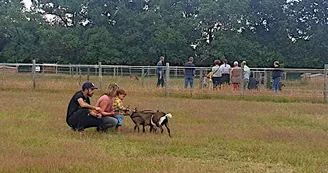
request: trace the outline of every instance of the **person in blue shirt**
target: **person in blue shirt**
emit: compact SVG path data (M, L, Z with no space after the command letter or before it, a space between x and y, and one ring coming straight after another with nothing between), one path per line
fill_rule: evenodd
M188 84L190 84L190 88L193 88L193 83L195 75L195 66L193 62L193 57L189 57L189 58L188 62L184 65L185 69L184 70L184 78L185 76L184 84L184 88L187 88L188 86Z
M160 60L157 64L156 72L157 74L158 79L157 83L157 87L162 86L160 87L164 87L165 79L165 65L164 61L165 59L163 55L162 57L161 55Z

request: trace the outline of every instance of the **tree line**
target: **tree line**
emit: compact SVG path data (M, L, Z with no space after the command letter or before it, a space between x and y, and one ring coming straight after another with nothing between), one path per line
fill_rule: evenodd
M324 0L289 0L285 1L269 0L69 0L32 0L32 7L26 7L24 3L10 0L0 0L0 62L30 62L34 59L41 63L70 63L95 64L100 61L104 64L154 65L163 54L172 65L182 65L187 61L188 57L193 56L197 65L211 65L215 59L227 59L231 62L237 60L246 60L251 67L271 67L274 60L279 60L286 67L322 68L324 63L328 63L328 2Z

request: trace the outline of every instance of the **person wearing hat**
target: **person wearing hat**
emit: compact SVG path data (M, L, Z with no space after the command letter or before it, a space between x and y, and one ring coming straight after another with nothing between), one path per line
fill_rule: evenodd
M279 85L282 75L282 69L281 71L279 63L278 61L274 61L274 68L272 72L272 77L273 81L272 86L273 91L278 92L279 90Z
M188 62L184 65L185 69L184 70L184 75L185 79L184 84L184 88L187 88L188 86L188 84L190 84L190 88L193 88L193 83L195 75L195 66L193 62L193 57L189 57L189 58Z
M248 67L246 61L242 61L241 66L241 67L243 70L243 84L242 88L243 86L243 91L246 91L248 88L249 80L251 72L250 68Z
M97 127L97 130L104 130L109 127L109 122L106 121L106 119L103 119L101 114L102 110L100 107L93 106L90 104L90 100L89 97L92 97L94 93L94 90L98 89L93 83L89 82L85 82L82 86L82 90L75 93L72 97L69 103L67 110L67 114L66 121L69 126L75 131L83 132L85 128L93 127Z

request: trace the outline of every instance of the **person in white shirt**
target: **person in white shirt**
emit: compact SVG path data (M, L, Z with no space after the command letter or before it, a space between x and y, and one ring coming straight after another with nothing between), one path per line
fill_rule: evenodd
M244 82L243 86L243 90L246 91L248 89L248 85L251 71L250 72L250 68L246 65L246 61L243 61L241 65L243 69L243 82Z
M215 60L214 62L215 66L213 67L212 68L213 77L212 75L213 87L214 91L215 90L219 87L219 89L221 89L221 85L222 73L222 69L220 67L220 62L221 64L220 60Z
M225 84L230 84L230 73L231 67L228 63L228 61L229 60L225 59L224 58L223 63L220 67L222 70L222 82L220 83Z

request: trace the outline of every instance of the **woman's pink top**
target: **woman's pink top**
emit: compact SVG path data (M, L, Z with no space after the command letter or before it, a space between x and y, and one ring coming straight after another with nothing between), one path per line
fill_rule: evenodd
M99 107L101 102L106 101L108 102L106 109L103 111L110 113L108 112L112 112L113 110L113 106L114 98L112 98L106 95L102 95L104 96L101 96L98 100L96 104L96 107Z

